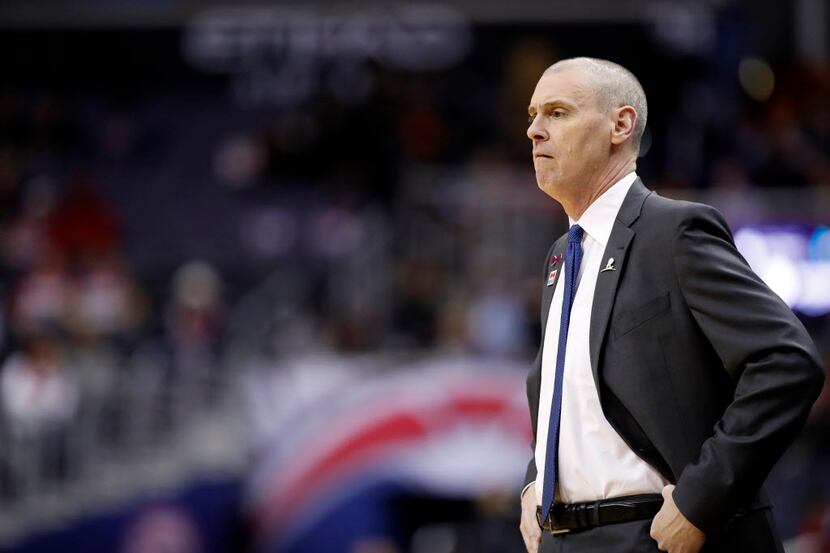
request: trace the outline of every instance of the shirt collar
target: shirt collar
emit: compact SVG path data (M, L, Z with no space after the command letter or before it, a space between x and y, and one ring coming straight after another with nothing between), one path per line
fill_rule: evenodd
M582 215L579 220L575 221L569 217L570 225L577 224L593 239L604 247L607 245L617 214L629 189L637 177L637 173L632 171L620 179L591 204Z

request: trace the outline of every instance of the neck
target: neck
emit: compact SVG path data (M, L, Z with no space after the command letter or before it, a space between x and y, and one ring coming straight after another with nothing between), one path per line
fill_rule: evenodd
M570 198L563 198L561 203L567 215L574 220L578 220L590 205L623 177L636 169L636 159L626 159L614 163L610 163L594 177L590 179L587 186L577 187L576 192L582 192Z

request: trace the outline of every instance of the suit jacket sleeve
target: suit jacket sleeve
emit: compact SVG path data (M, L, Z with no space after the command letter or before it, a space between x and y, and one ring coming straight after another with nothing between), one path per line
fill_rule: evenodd
M537 474L537 468L535 462L535 453L538 407L539 400L538 393L540 382L536 382L534 379L541 379L541 366L544 341L545 328L541 328L541 339L536 358L531 366L528 378L527 387L528 402L530 411L533 440L531 444L531 456L526 470L522 492L523 494L528 485L536 480ZM555 250L557 242L554 242L546 253L542 274L544 283L546 279L550 265L550 260L551 256ZM542 309L546 308L544 304L540 308ZM544 316L540 319L544 322ZM538 372L535 368L539 368Z
M680 511L696 526L705 532L711 531L754 497L771 469L800 430L824 382L824 376L815 347L804 328L788 307L752 271L736 249L726 223L717 211L706 206L696 206L684 213L673 240L675 270L682 294L693 316L735 383L734 397L715 426L713 435L703 443L696 461L686 466L678 479L673 496Z
M524 478L523 491L531 483L535 482L537 475L537 470L535 462L535 456L532 454L526 470L525 479ZM530 447L535 450L535 443Z
M529 397L529 403L531 411L531 424L533 425L532 432L534 438L531 444L531 456L527 466L522 492L523 494L528 485L535 481L537 476L537 469L535 461L536 431L537 425L536 425L538 410L538 397L534 399ZM533 367L541 363L542 349L542 345L540 345ZM530 395L535 387L528 386L528 395Z

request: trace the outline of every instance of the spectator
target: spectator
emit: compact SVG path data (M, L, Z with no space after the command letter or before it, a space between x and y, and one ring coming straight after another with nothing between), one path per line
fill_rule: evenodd
M88 175L78 175L70 182L68 192L57 205L50 221L51 238L60 251L72 259L89 254L100 254L114 250L120 241L120 224L114 209L99 191L95 179Z
M49 328L65 328L71 304L72 285L63 256L54 247L46 246L36 261L32 270L21 277L12 290L10 300L11 308L10 325L12 332L19 336L25 336Z
M191 261L181 266L176 272L173 278L173 294L168 313L168 332L177 351L210 349L216 342L222 330L224 309L222 301L222 280L215 268L205 262Z
M78 389L73 379L66 370L60 345L53 333L47 331L29 335L24 341L23 349L9 357L0 371L0 395L5 412L14 433L24 435L35 435L64 428L75 412L78 402Z
M136 330L146 317L146 308L139 292L139 288L127 272L119 255L113 252L98 254L89 254L83 259L84 267L74 287L73 316L73 330L80 336L91 338L119 338L124 337Z

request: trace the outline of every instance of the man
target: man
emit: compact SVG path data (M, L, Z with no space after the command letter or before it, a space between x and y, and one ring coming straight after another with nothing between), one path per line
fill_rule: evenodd
M647 115L646 97L637 79L625 68L604 60L577 58L554 63L540 78L528 108L537 186L562 205L572 225L567 235L554 242L545 261L542 313L543 342L528 378L528 393L535 438L522 498L521 531L528 551L602 552L782 552L762 484L768 472L798 432L822 386L824 377L812 340L787 306L754 274L734 247L730 231L718 212L708 206L666 199L646 189L634 171Z

